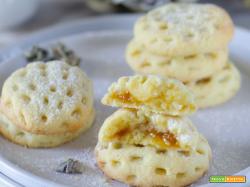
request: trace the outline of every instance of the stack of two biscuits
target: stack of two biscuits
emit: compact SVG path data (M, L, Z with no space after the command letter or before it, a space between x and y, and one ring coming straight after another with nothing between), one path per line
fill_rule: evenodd
M214 5L207 4L203 5L195 4L169 4L151 11L136 22L134 29L134 38L129 44L127 48L126 58L128 63L135 72L142 74L156 74L165 77L171 77L180 80L188 86L194 93L198 107L202 108L216 105L224 102L231 98L238 90L240 86L240 76L238 71L234 65L228 60L228 44L232 37L234 28L231 20L228 14L222 9Z
M137 76L123 77L111 85L107 93L102 100L103 104L111 106L120 107L117 111L107 118L104 123L99 132L98 143L95 150L98 165L103 172L109 177L131 185L140 186L167 186L175 187L184 186L192 183L202 176L208 169L211 156L211 151L208 143L204 137L198 132L190 120L185 116L195 111L194 101L192 95L189 91L180 81L162 78L153 75L149 76L135 75Z
M91 82L86 75L80 68L71 66L61 61L52 61L47 63L35 62L30 64L14 72L5 82L2 89L0 108L0 131L2 135L13 142L24 146L33 147L54 147L69 141L77 137L85 130L90 127L94 118L93 99L93 94Z

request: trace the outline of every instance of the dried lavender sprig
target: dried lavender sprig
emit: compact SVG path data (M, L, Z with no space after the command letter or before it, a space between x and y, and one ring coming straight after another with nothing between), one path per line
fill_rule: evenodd
M82 163L77 160L69 159L68 160L61 163L59 165L56 169L56 172L64 173L69 174L81 174L82 172Z

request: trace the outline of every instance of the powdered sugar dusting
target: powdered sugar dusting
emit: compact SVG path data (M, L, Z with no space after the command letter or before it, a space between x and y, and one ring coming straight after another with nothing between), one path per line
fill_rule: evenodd
M81 55L82 62L81 66L94 83L96 118L94 125L77 140L59 147L51 149L27 149L11 143L1 138L0 151L1 155L22 168L36 175L54 182L68 186L77 187L84 186L88 187L97 186L126 186L122 184L107 179L97 167L94 156L94 150L97 140L98 131L105 118L109 116L114 110L101 104L100 100L107 90L108 86L120 76L129 75L133 74L132 72L124 61L124 50L127 43L129 41L130 35L126 33L120 33L106 32L95 34L85 34L68 38L62 41L69 47L74 49L77 54ZM191 117L198 129L208 140L211 146L213 154L213 158L209 172L200 180L192 186L208 183L208 179L210 175L223 174L223 175L236 173L250 165L250 138L249 134L250 124L250 101L249 99L250 87L249 83L250 77L246 75L242 75L242 87L239 94L226 104L213 108L199 111ZM60 162L69 158L77 159L82 162L84 169L82 174L72 175L68 175L55 172L55 169ZM25 64L22 58L18 57L0 68L0 85L8 75L17 68Z

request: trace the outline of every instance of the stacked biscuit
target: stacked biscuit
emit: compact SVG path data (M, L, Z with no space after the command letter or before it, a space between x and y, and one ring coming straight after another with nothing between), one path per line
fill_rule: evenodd
M171 77L180 80L186 84L194 93L198 107L202 108L219 104L228 100L236 93L240 86L240 76L238 71L228 58L228 44L233 35L233 24L228 14L222 9L214 5L207 4L203 5L199 4L169 4L151 11L137 21L134 28L134 37L128 45L126 54L127 62L135 72L143 74L156 74L165 77Z
M92 84L84 72L80 68L71 66L61 61L52 61L47 63L35 62L30 64L23 68L19 69L13 73L11 75L5 82L2 89L0 108L0 131L3 136L12 141L23 146L34 147L53 147L69 141L77 137L91 125L94 117Z
M186 87L180 82L176 80L161 78L152 75L147 76L138 75L129 77L123 77L111 85L107 93L102 100L103 104L111 106L122 107L106 119L99 132L98 142L95 151L98 165L103 172L109 177L134 186L164 186L175 187L184 186L192 183L202 176L208 169L211 156L210 146L206 140L196 129L190 120L186 116L195 111L195 107L192 95Z

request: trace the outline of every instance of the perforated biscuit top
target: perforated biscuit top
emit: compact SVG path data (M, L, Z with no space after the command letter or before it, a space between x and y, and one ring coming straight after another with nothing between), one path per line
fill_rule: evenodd
M191 121L186 118L176 117L172 117L151 113L144 113L144 112L131 109L120 109L106 119L99 133L99 141L103 143L108 142L116 143L120 143L125 145L146 146L152 146L162 150L168 149L170 147L180 147L185 150L195 149L196 148L199 135L196 129L193 125Z
M47 63L38 62L32 63L14 72L5 82L3 86L1 100L1 110L8 118L12 120L14 124L27 131L40 134L55 134L69 132L74 132L81 128L85 123L92 109L93 101L93 95L91 82L83 71L79 68L70 66L63 62L59 61L52 61Z
M146 76L140 75L134 75L136 76L123 77L119 78L119 80L111 85L108 90L108 93L103 97L102 102L104 104L113 106L117 107L132 108L158 113L177 116L178 115L186 115L194 112L196 109L192 93L179 81L172 79L161 78L157 76L151 75Z
M217 6L209 4L177 4L171 3L151 11L147 14L139 19L135 25L135 38L146 44L149 49L154 48L154 52L166 53L171 56L183 55L195 51L200 52L205 50L212 51L225 47L233 36L233 24L231 19L225 11Z

